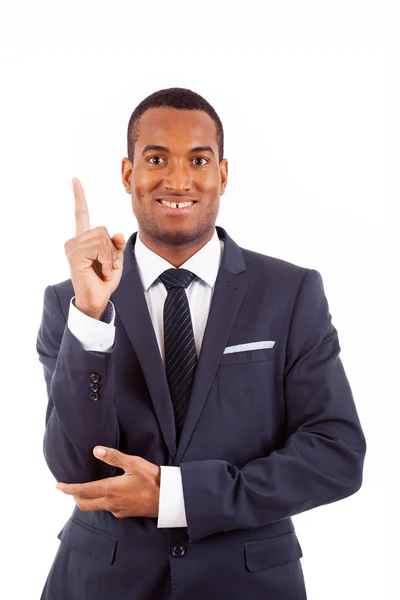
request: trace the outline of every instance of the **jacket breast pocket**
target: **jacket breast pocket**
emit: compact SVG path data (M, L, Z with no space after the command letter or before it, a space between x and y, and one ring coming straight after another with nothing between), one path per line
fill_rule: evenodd
M70 518L57 536L60 541L67 546L83 554L101 562L107 565L111 565L114 561L115 553L117 542L116 540L100 532L97 532Z
M268 361L273 360L275 356L275 347L270 348L263 348L241 351L233 352L222 355L220 362L220 366L237 365L241 364L245 364Z
M245 561L247 569L252 572L269 569L280 566L299 559L303 556L302 550L297 538L295 532L290 532L276 537L253 541L245 542Z

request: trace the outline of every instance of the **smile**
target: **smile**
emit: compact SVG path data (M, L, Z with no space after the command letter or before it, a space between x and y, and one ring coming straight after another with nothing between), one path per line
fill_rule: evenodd
M158 202L160 203L164 206L172 208L184 208L189 207L195 203L193 201L189 202L184 202L180 203L176 202L171 203L164 200L160 200Z
M192 202L173 202L173 203L162 200L157 200L158 204L159 204L162 211L166 216L182 216L190 215L194 210L196 202L190 201Z

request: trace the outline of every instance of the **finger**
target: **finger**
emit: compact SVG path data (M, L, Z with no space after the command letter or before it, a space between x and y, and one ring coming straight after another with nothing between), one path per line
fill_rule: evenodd
M89 238L79 244L79 251L80 255L93 262L87 262L87 266L84 268L93 268L98 276L105 281L112 279L113 265L113 251L116 253L115 249L107 234L100 233L95 237ZM95 231L91 229L91 233Z
M107 228L103 226L99 228L101 235L101 242L99 246L100 250L96 258L97 262L101 264L101 272L105 281L113 279L113 270L121 267L122 258L119 265L115 264L118 257L118 250L108 232ZM118 248L121 244L121 240L117 237ZM116 234L116 236L119 236L123 234Z
M124 255L124 251L126 244L124 236L122 233L117 233L111 238L113 245L115 249L113 253L113 268L115 269L122 268L123 264Z
M95 447L93 451L94 455L101 460L106 463L115 466L119 467L126 471L131 471L134 465L136 457L135 456L127 455L117 450L112 448L102 447ZM106 453L102 454L101 450L102 452L103 449Z
M57 490L58 489L67 495L78 495L84 497L101 497L107 494L106 493L104 483L101 481L95 481L82 484L68 484L60 482L56 486Z
M72 178L73 186L73 190L75 198L75 209L76 231L76 236L90 230L90 221L87 202L85 196L82 186L78 178Z
M81 511L104 510L108 510L110 503L110 499L106 497L102 497L90 498L78 495L74 495L74 500L77 505Z
M113 272L114 260L116 257L116 251L114 246L110 238L106 229L105 230L105 234L102 238L99 248L100 250L96 258L101 267L101 272L103 277L105 281L112 280L113 276Z

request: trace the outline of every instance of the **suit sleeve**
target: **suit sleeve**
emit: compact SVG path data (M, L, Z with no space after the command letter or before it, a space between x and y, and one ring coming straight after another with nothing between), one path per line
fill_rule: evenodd
M187 521L190 541L195 541L218 532L247 528L256 528L347 497L358 491L362 484L364 458L366 453L366 444L349 383L339 356L340 348L337 331L332 322L320 272L309 269L303 278L294 307L287 342L284 385L287 419L287 433L285 445L266 456L253 460L242 466L236 466L222 460L210 460L180 463Z
M114 361L116 341L109 352L90 351L85 350L82 344L72 333L68 327L60 305L56 290L51 285L45 288L42 319L37 337L36 348L44 370L48 401L46 413L43 446L44 456L49 469L57 480L67 483L81 483L113 476L116 472L116 467L108 465L94 457L93 449L97 444L117 448L119 441L119 429L114 401L115 387ZM89 396L90 373L98 374L97 400Z

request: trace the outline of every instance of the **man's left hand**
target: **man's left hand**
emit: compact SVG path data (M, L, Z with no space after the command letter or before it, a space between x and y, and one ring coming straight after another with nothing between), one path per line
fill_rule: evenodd
M122 475L81 484L68 484L60 482L56 487L66 494L73 496L76 503L81 511L106 510L112 513L115 517L120 518L139 516L158 517L160 486L160 467L138 456L133 456L122 453L115 449L96 446L93 451L95 456L106 463L123 469L126 472ZM100 456L96 451L102 448L106 451L104 456Z

